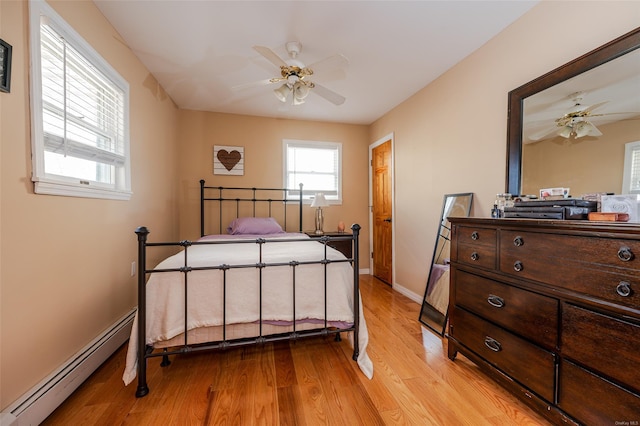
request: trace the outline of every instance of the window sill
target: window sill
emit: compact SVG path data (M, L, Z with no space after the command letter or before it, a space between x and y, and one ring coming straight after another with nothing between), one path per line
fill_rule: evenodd
M64 184L56 182L44 181L34 181L34 193L39 194L65 196L86 198L105 199L128 201L131 197L132 193L131 191L122 191L100 188L75 185Z

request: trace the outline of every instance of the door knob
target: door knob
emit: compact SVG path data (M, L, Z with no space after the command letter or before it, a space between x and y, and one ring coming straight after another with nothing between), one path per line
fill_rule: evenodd
M384 221L385 222L391 223L392 221L393 220L389 217L390 218L385 218Z

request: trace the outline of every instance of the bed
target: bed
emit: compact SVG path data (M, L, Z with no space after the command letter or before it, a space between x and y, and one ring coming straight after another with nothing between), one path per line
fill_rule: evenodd
M366 352L368 334L359 291L358 241L360 225L352 225L352 233L341 236L310 236L302 232L302 184L299 189L241 188L210 187L200 180L200 238L194 241L164 242L147 242L149 231L146 227L137 227L139 264L138 281L138 309L131 332L123 380L126 386L137 377L136 397L143 397L149 393L146 377L147 360L161 356L163 367L170 364L169 355L294 339L307 336L334 335L337 341L344 332L353 346L353 359L367 377L372 378L373 366ZM173 248L175 252L150 269L146 266L150 250ZM353 257L347 258L328 244L333 240L352 240ZM216 224L214 233L205 232ZM297 222L293 230L291 222Z

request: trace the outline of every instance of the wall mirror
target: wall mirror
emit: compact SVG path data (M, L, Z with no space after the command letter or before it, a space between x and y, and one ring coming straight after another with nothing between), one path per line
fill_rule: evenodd
M587 192L621 192L624 154L624 146L612 148L612 144L640 140L640 85L640 27L536 79L510 92L508 118L506 191L513 194L536 194L539 188L553 186L569 187L573 196L579 196ZM579 117L579 121L588 121L594 124L599 132L589 132L582 137L576 138L575 130L568 138L558 135L568 123L556 121L573 108L580 103L582 109L590 108L589 117ZM554 154L540 154L543 143L548 145ZM546 176L549 184L536 180L536 176ZM547 170L535 172L543 162ZM616 163L609 165L602 163L603 158ZM588 149L595 149L599 154L588 154ZM622 134L623 128L629 130L632 134ZM596 176L600 180L590 181L591 176ZM552 184L548 180L552 174Z
M446 327L449 298L449 270L451 226L448 217L468 217L470 213L473 199L473 193L445 194L436 238L436 242L419 319L422 323L433 331L442 336Z

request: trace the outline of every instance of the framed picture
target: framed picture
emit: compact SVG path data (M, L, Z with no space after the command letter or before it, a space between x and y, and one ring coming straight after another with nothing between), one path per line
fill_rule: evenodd
M244 148L237 146L218 146L214 146L214 153L213 164L214 174L223 175L244 175Z
M4 40L0 39L0 92L10 92L10 85L11 63L12 46L5 42Z

